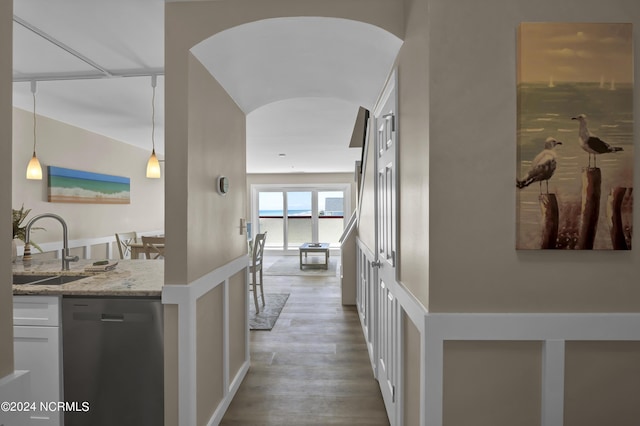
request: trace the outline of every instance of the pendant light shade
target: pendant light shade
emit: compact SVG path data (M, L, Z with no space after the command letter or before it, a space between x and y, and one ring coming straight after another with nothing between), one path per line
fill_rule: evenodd
M148 161L147 165L146 178L161 178L161 173L159 161L155 153L155 149L153 149L152 153Z
M37 180L42 180L42 168L40 163L36 155L35 150L31 159L28 164L26 174L26 179Z
M152 153L147 163L146 178L161 178L161 173L160 166L155 151L155 139L154 141L155 133L155 97L156 79L156 75L152 75L151 80L151 84L153 89L152 102Z
M26 178L32 180L42 180L42 168L38 159L36 155L36 95L35 97L36 89L36 81L31 81L31 90L33 98L33 154L31 159L28 164L26 174Z

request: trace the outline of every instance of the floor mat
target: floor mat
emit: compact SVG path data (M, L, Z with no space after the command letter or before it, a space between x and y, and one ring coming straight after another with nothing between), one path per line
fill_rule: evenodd
M263 307L260 295L258 295L258 302L260 311L256 315L253 294L250 294L250 299L249 304L250 308L249 317L250 330L271 330L275 324L285 304L289 297L289 293L276 294L274 293L265 293L265 304Z

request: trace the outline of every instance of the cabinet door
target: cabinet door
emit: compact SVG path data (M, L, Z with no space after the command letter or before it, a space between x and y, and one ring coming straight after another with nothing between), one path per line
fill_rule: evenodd
M29 370L31 379L31 401L35 402L39 408L41 402L47 403L61 401L61 386L60 327L14 326L14 346L15 370ZM39 411L31 413L32 425L52 425L59 426L61 422L61 412L55 411Z

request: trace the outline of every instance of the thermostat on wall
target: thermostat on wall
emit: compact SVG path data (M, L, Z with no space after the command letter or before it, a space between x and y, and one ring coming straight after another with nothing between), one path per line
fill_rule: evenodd
M217 190L221 195L225 195L228 192L229 188L229 181L227 177L225 176L219 176L217 179Z

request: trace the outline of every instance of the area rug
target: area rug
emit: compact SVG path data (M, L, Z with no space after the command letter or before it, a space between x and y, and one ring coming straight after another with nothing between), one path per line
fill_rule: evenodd
M329 259L328 269L324 269L320 264L324 263L324 256L308 256L304 263L313 263L313 266L306 266L300 269L299 256L284 256L264 271L264 275L304 276L335 276L336 274L338 261L339 256L331 256Z
M258 302L260 311L256 315L253 296L251 293L249 303L250 307L249 316L249 320L250 330L271 330L275 324L286 302L289 297L289 293L265 293L265 304L263 307L260 295L258 295Z

